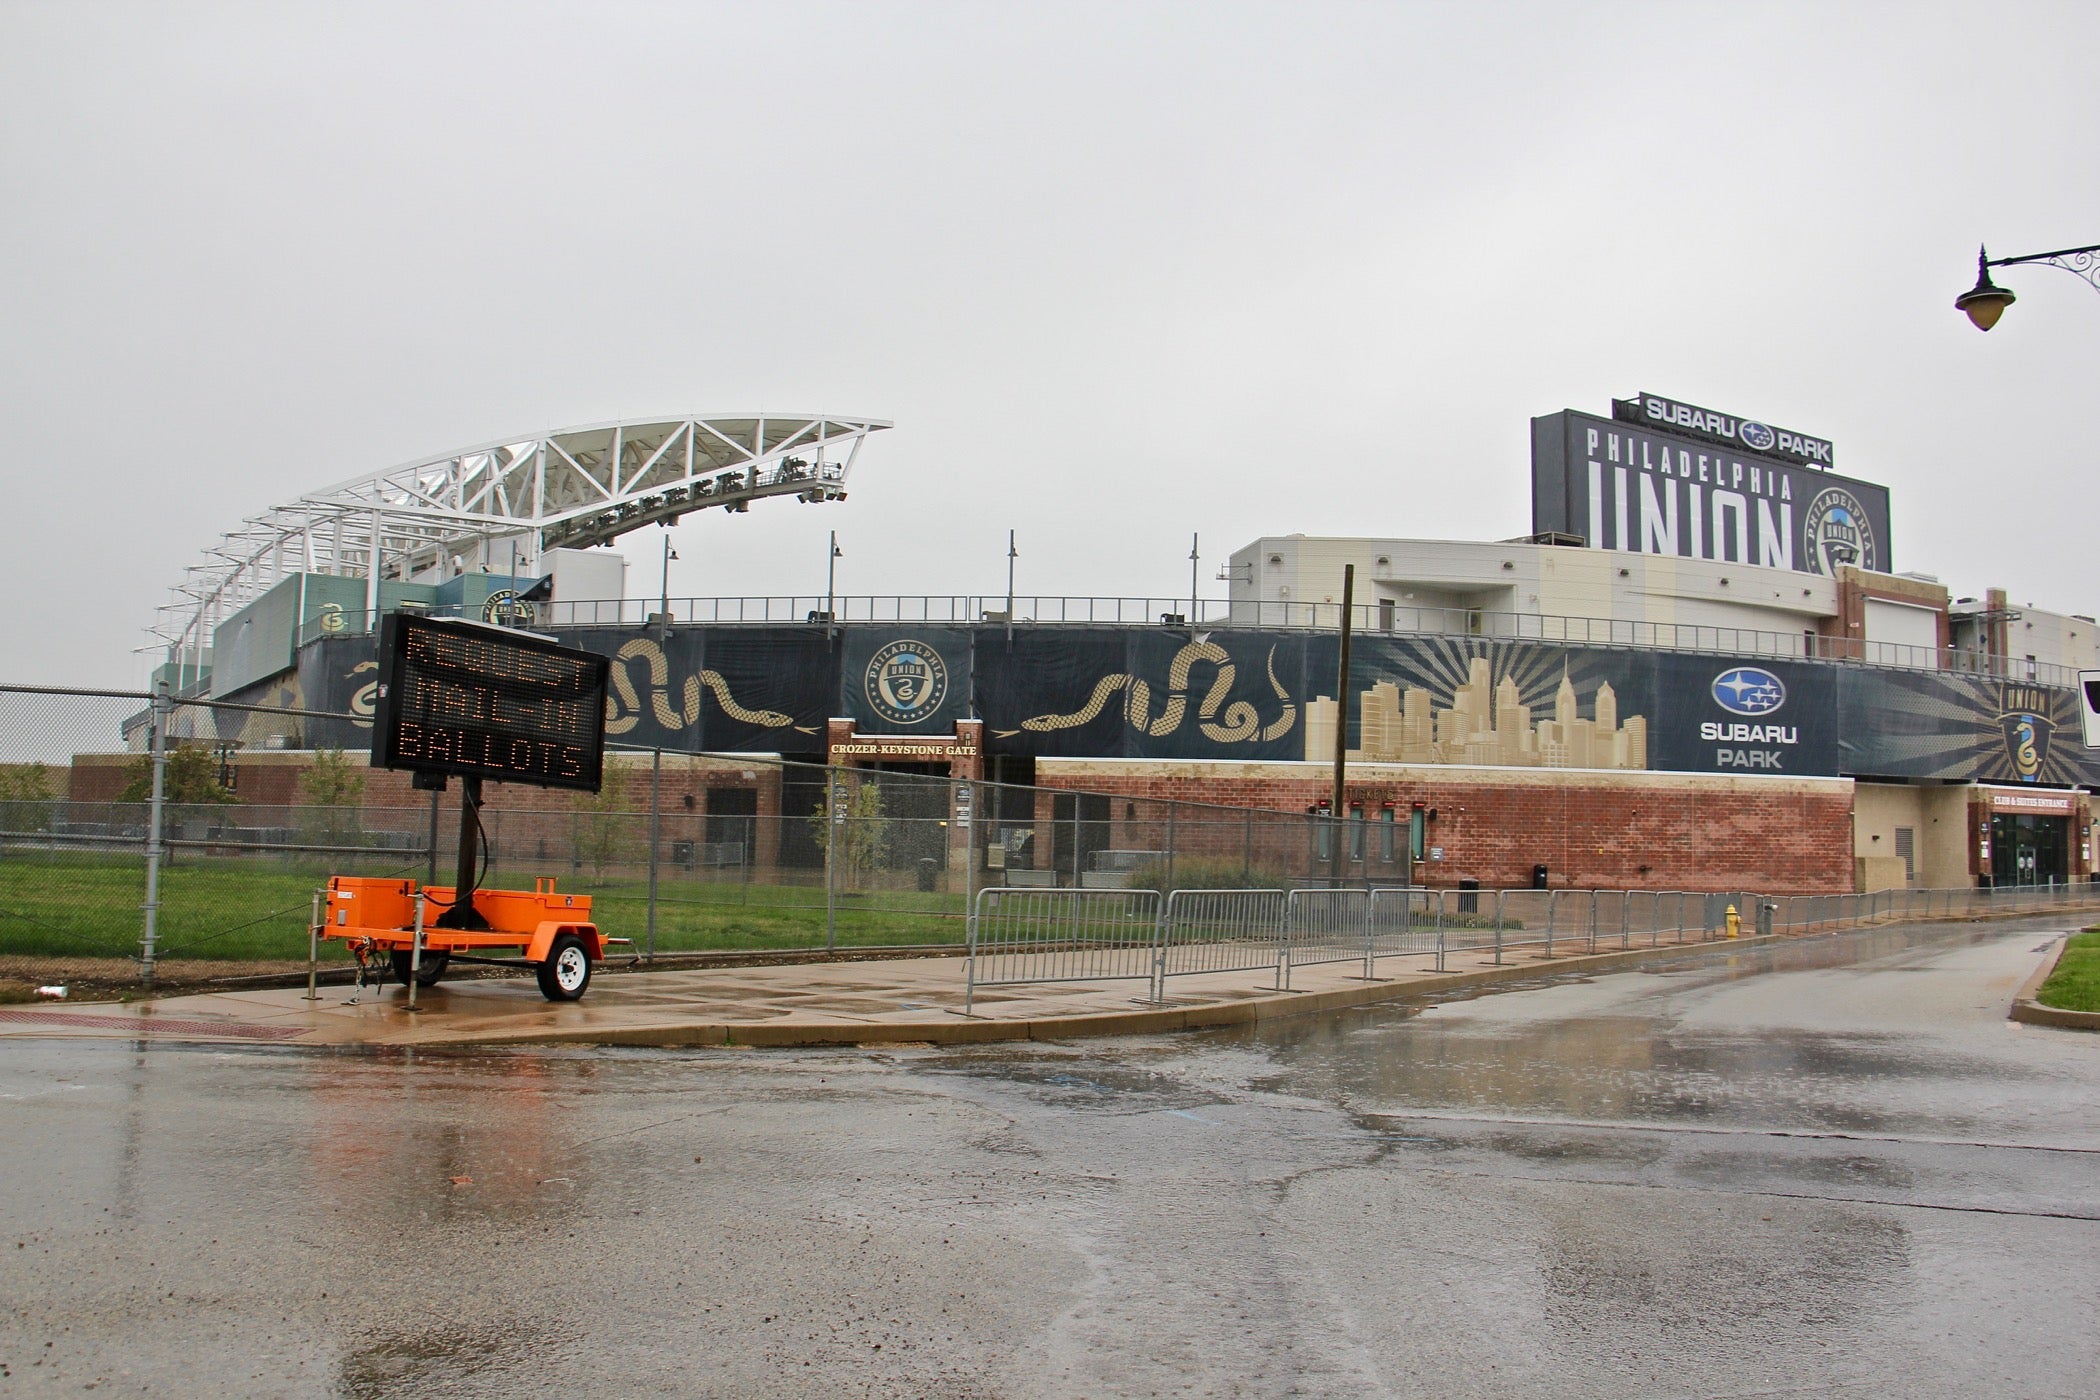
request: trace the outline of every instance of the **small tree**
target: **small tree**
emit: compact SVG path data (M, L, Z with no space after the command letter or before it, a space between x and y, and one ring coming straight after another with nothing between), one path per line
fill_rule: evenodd
M218 759L212 747L204 743L180 741L166 751L167 765L163 788L163 801L176 804L233 804L239 801L238 796L220 783ZM126 781L116 800L120 802L141 803L151 800L153 781L153 764L151 753L135 755L124 769Z
M628 776L625 770L608 763L603 770L603 780L598 793L577 793L572 804L579 817L575 841L577 862L589 861L598 875L602 877L607 866L626 854L631 844L631 822L627 808Z
M0 765L0 801L16 805L0 821L13 830L42 831L47 829L51 817L50 806L54 796L49 769L39 761L25 764Z
M846 807L839 853L840 869L850 872L870 872L882 866L888 858L892 837L892 821L886 816L882 791L874 781L841 781L835 791ZM810 818L817 847L828 855L833 823L830 811L821 809Z
M32 802L51 800L54 796L49 770L41 761L24 764L0 765L0 800Z
M302 826L309 841L316 844L344 845L361 832L358 816L367 774L340 749L317 750L312 765L302 776L300 786L309 810L303 814Z

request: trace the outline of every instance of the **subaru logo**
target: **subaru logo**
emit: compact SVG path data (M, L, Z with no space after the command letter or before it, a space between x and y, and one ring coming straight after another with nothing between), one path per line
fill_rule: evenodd
M1752 450L1763 451L1771 449L1775 442L1775 432L1769 427L1761 423L1745 420L1739 424L1739 436L1744 445Z
M1712 682L1712 693L1716 702L1727 711L1741 716L1760 716L1775 712L1783 706L1786 696L1784 684L1776 675L1762 669L1751 667L1738 667L1722 673Z

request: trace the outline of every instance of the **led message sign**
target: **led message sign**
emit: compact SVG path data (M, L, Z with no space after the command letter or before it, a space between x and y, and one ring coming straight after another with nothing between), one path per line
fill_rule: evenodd
M384 618L380 642L380 674L371 751L373 766L595 792L602 782L605 702L610 662L605 655L566 648L548 640L482 624L395 613Z

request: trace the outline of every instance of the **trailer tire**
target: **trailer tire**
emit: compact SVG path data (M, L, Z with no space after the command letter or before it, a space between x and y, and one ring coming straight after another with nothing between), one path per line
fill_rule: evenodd
M428 988L438 983L445 974L449 963L449 953L425 949L415 980L419 987ZM390 957L391 971L396 981L405 988L409 984L413 959L412 950L392 950Z
M549 949L548 957L535 968L539 987L545 997L553 1001L574 1001L580 999L588 988L592 969L587 949L582 939L572 933L564 933L555 937Z

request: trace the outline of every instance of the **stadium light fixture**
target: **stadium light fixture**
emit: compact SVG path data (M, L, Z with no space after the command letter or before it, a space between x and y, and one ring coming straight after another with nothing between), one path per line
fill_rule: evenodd
M2004 312L2016 299L2014 293L1993 283L1988 270L1993 267L2038 263L2059 267L2078 276L2100 291L2100 244L2083 247L1991 260L1985 248L1979 247L1978 278L1975 286L1955 299L1955 304L1979 330L1987 332L1996 324Z

